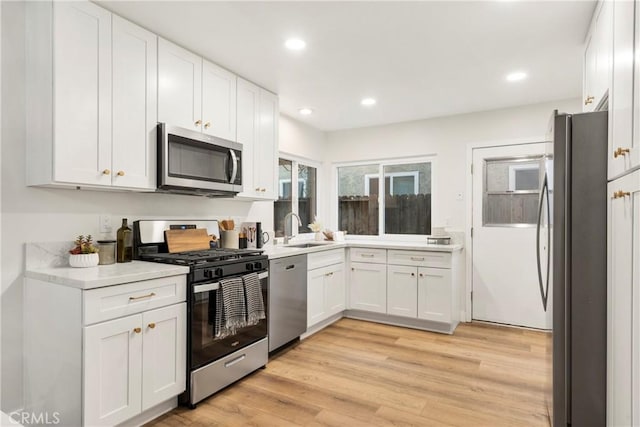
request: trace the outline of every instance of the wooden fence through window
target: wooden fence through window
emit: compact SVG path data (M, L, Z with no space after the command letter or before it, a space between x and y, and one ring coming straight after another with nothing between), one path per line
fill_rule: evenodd
M431 194L420 194L416 195L385 195L385 234L417 234L428 235L431 231ZM355 235L378 235L379 224L378 217L379 208L377 195L368 196L339 196L339 229Z

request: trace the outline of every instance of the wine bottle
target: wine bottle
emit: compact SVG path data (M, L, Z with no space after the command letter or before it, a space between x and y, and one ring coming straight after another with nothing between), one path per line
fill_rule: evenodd
M117 231L117 263L131 262L133 253L133 238L132 229L128 226L126 218L122 218L122 225Z

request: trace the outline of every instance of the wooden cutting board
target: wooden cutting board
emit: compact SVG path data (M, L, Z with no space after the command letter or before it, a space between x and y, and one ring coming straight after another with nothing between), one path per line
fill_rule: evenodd
M210 241L211 239L206 229L171 230L165 230L165 239L167 243L169 253L199 250L205 250L210 248Z

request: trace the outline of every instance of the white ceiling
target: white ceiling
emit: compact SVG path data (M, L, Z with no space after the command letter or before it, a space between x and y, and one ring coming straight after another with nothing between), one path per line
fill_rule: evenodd
M581 64L584 39L595 4L591 1L540 1L360 2L315 2L97 1L103 6L159 34L280 95L280 111L324 131L368 126L577 97L581 95ZM300 37L308 43L303 52L289 52L283 45L289 37ZM526 71L530 78L516 83L507 83L505 74L519 70ZM360 99L373 96L379 102L373 107L361 107ZM300 116L297 110L307 106L315 111L311 116Z

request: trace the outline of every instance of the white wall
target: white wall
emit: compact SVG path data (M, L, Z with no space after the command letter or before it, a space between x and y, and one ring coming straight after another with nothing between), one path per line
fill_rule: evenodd
M466 155L467 145L471 143L500 142L520 140L529 138L543 140L545 136L553 109L569 112L581 111L580 99L572 99L499 110L428 119L374 127L331 132L327 133L326 161L331 162L370 160L417 156L436 155L436 169L434 180L434 195L432 221L434 226L448 226L455 229L463 230L465 225L466 173ZM463 200L455 200L458 193L463 193Z
M101 214L111 214L115 232L123 217L133 220L144 218L233 218L238 222L243 220L263 222L265 230L273 230L273 202L249 202L163 194L123 193L34 188L25 187L25 128L27 121L25 109L24 28L24 2L0 2L2 9L1 33L2 47L2 92L1 109L3 113L1 123L2 157L2 214L1 218L2 252L1 262L2 292L1 307L2 325L1 409L7 413L22 406L22 294L25 242L71 241L80 233L103 237L99 232L98 219Z

